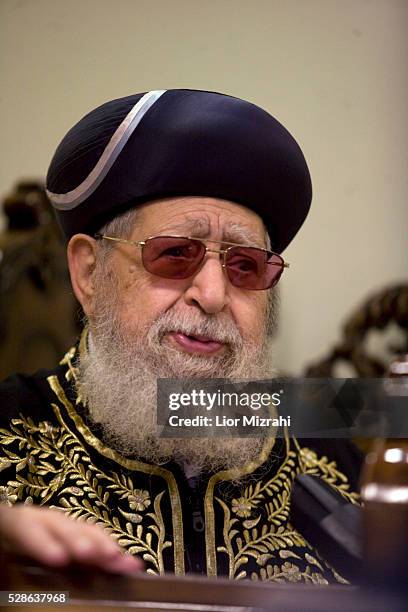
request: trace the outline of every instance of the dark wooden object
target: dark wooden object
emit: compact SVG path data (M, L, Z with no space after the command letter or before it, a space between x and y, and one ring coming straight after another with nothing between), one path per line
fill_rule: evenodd
M66 261L65 247L62 240L62 235L57 225L41 184L30 182L23 182L18 184L12 194L5 198L3 204L8 226L0 235L0 380L15 372L32 373L41 367L54 367L75 340L79 330L77 314L80 310L70 285Z
M387 609L396 612L405 611L404 598L401 594L365 591L346 586L332 586L328 587L293 585L275 585L266 582L236 581L225 579L211 579L193 575L182 577L170 575L155 577L142 574L138 577L115 576L79 569L52 571L29 564L19 563L6 557L3 561L3 569L0 579L0 590L25 591L68 591L70 595L70 604L66 606L47 607L48 610L58 609L91 610L97 609L120 610L129 607L146 610L230 612L269 611L304 612L309 610L315 612L362 612Z
M401 331L401 342L399 346L389 346L391 354L408 352L408 285L402 284L384 289L369 297L360 307L356 309L346 321L342 329L343 338L324 358L308 366L305 371L305 375L309 377L333 377L336 364L343 361L350 365L358 377L380 377L384 376L389 364L385 362L379 357L368 354L366 344L367 336L371 330L383 330L389 325L394 323Z

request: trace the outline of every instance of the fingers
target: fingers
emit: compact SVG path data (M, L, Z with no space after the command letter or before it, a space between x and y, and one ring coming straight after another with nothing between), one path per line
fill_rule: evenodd
M98 525L93 525L80 521L74 521L66 517L61 517L58 512L54 512L49 526L52 533L68 552L71 559L78 562L88 564L109 571L125 573L135 573L143 569L143 564L140 559L128 555L124 555L123 549ZM60 521L59 518L64 518L64 521Z
M63 565L69 563L69 556L60 543L53 535L47 527L45 519L47 517L38 514L38 509L34 508L27 508L23 506L17 506L15 507L4 507L0 508L0 528L2 547L8 552L18 555L23 555L48 565L57 566Z
M101 527L80 521L75 521L57 511L41 507L17 505L13 507L0 507L0 536L3 546L6 550L15 554L24 555L48 566L55 567L65 566L72 562L89 565L109 572L133 574L143 570L143 562L138 558L125 555L123 550Z

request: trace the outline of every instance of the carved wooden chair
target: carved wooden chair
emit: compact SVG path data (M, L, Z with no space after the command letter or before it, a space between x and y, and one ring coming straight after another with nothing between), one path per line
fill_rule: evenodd
M346 321L342 328L343 338L325 357L306 367L304 376L311 377L379 377L386 375L390 362L399 354L408 353L408 284L398 284L382 290L370 296L361 306L356 309Z

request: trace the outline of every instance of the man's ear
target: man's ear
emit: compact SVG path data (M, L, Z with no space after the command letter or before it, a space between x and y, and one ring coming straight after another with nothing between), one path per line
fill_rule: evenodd
M68 264L73 288L74 292L86 315L92 314L93 300L95 290L94 283L94 273L95 269L97 244L95 239L90 236L83 234L76 234L70 240L67 249Z

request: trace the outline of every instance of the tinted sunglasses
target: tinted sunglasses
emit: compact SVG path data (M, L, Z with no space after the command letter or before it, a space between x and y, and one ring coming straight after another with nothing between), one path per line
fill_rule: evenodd
M199 270L207 252L218 253L222 256L222 267L229 280L234 286L250 290L264 290L273 287L279 280L284 268L289 266L279 254L261 248L236 244L223 241L205 240L188 237L176 236L154 236L142 241L134 241L100 234L96 234L94 238L109 240L142 248L142 261L145 269L150 273L163 278L178 280L191 277ZM213 249L206 246L207 243L224 245L228 248Z

